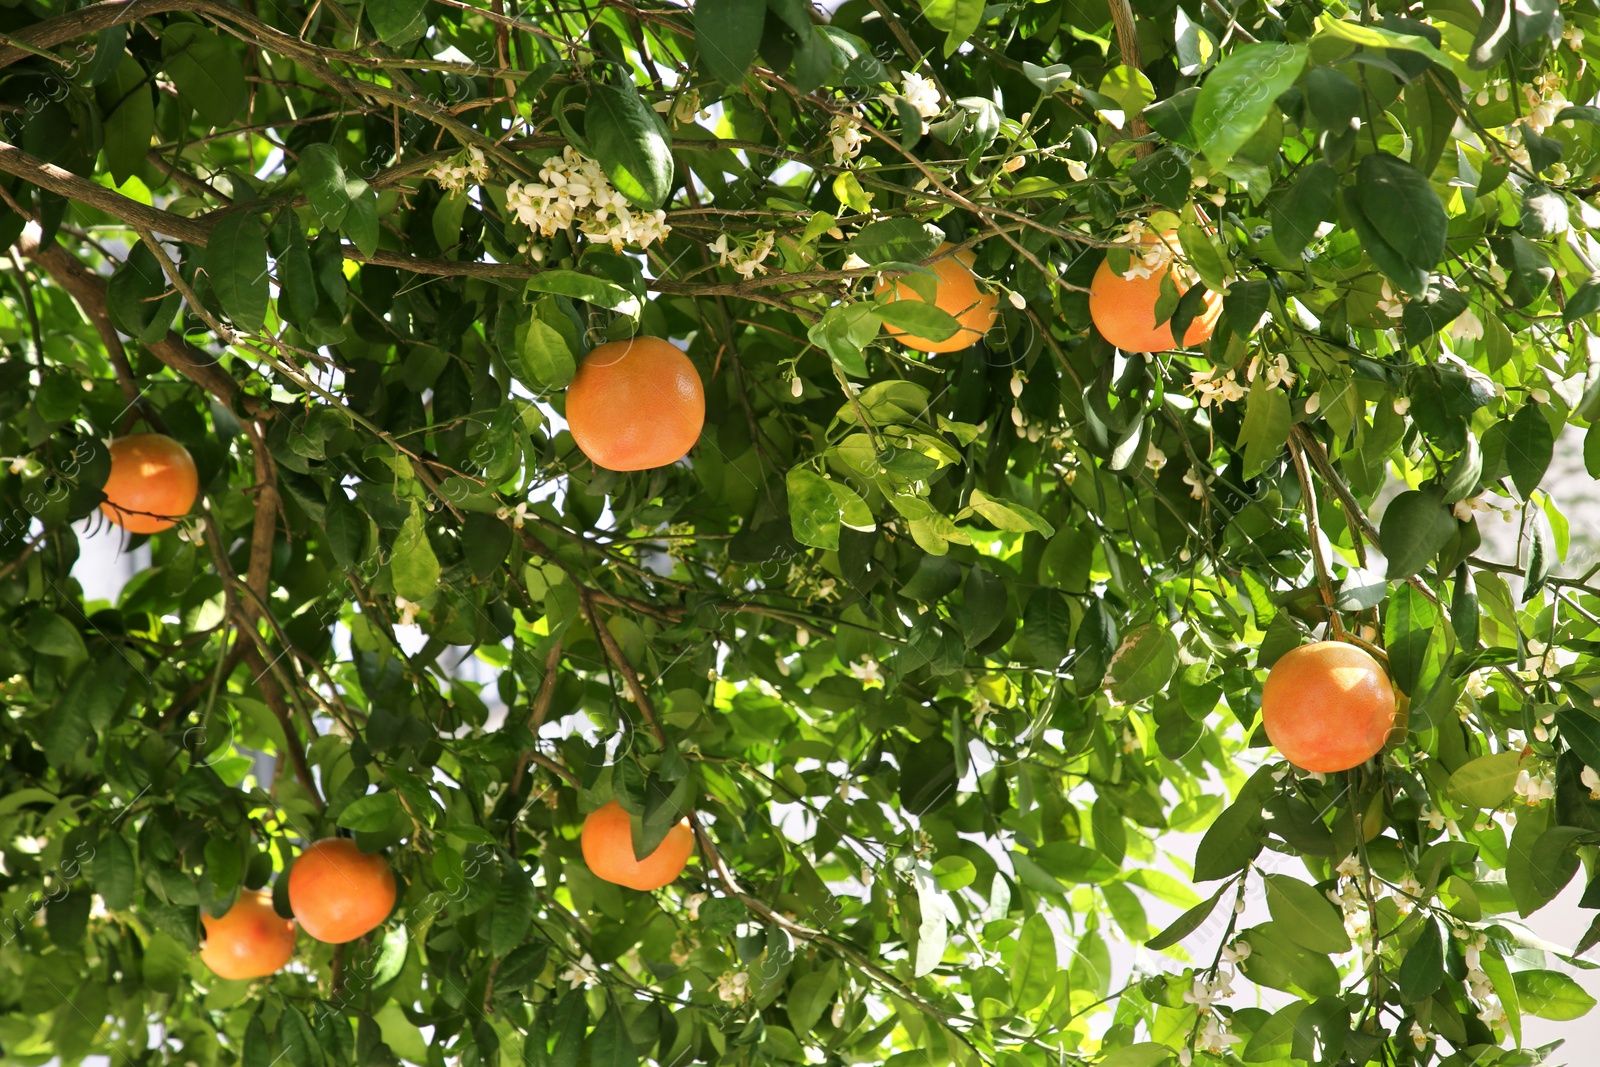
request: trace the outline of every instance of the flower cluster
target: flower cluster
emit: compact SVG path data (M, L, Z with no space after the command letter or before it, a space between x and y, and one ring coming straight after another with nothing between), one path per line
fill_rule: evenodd
M1556 785L1554 777L1536 767L1532 773L1527 768L1520 771L1514 785L1515 794L1530 806L1536 806L1555 797Z
M698 89L691 88L675 97L655 102L652 106L655 111L667 116L673 129L711 118L711 112L701 107L701 100Z
M1224 372L1219 368L1212 368L1204 371L1191 372L1191 386L1195 392L1201 408L1206 408L1214 403L1239 401L1247 394L1244 385L1237 381L1236 372L1231 369Z
M721 265L731 267L744 278L748 280L757 274L766 274L766 268L762 265L774 249L775 235L772 231L758 231L752 243L746 244L735 238L732 242L726 232L721 233L708 249L717 254Z
M1251 361L1247 370L1247 381L1254 382L1259 376L1264 377L1269 389L1281 386L1293 387L1298 377L1291 369L1287 356L1280 353L1271 357L1257 355Z
M741 1004L749 995L749 977L746 972L725 972L717 979L717 992L720 999L729 1004L734 1005Z
M1488 947L1487 937L1484 933L1467 928L1453 929L1453 935L1463 942L1462 953L1467 965L1467 982L1473 999L1484 1005L1477 1017L1491 1027L1505 1020L1504 1008L1494 996L1492 981L1480 965L1481 951Z
M638 211L612 186L599 165L568 145L561 156L547 158L539 173L539 181L530 183L512 182L506 190L506 204L519 222L548 238L576 224L585 235L610 244L616 252L631 244L644 248L665 238L670 231L664 210Z
M1535 682L1546 680L1553 677L1560 671L1561 667L1556 658L1556 650L1548 647L1542 642L1535 639L1531 639L1526 642L1527 668L1518 674L1526 681ZM1553 722L1553 711L1547 715L1545 722ZM1547 739L1539 736L1539 740Z
M942 110L939 90L931 80L913 72L902 72L903 96L923 119L922 132L926 133L928 129L927 119L937 116Z
M1213 1005L1233 995L1232 981L1237 975L1239 964L1250 956L1251 948L1248 942L1237 939L1233 944L1222 949L1220 961L1232 967L1232 971L1219 971L1209 980L1196 975L1192 989L1182 995L1187 1003L1194 1004L1200 1017L1200 1026L1195 1036L1194 1047L1210 1054L1220 1055L1226 1052L1229 1046L1242 1040L1227 1031L1226 1022L1213 1011Z
M829 144L835 165L840 166L857 157L868 138L854 113L840 113L832 118L829 129Z
M470 146L462 153L450 159L438 162L427 172L427 176L433 179L446 191L455 194L463 192L469 184L481 184L489 180L490 171L487 159L482 149L476 146Z

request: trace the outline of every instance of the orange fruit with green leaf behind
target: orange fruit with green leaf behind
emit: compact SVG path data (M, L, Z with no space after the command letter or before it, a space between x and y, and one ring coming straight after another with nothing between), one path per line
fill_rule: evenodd
M565 415L572 437L586 457L602 468L623 472L668 466L684 456L698 440L705 418L704 388L693 364L681 350L662 338L638 337L598 345L583 358L566 392Z
M222 979L240 980L264 977L280 970L292 956L296 937L294 921L279 916L273 908L270 892L243 890L234 904L222 917L214 918L202 910L201 917L205 939L200 951L201 961Z
M1272 666L1262 692L1262 721L1268 738L1290 763L1305 770L1326 773L1352 769L1379 753L1404 727L1398 716L1397 697L1384 667L1364 649L1342 641L1321 641L1297 647L1283 654Z
M338 944L355 940L384 923L395 906L397 889L393 873L383 855L363 853L352 839L328 838L312 843L296 860L289 871L288 892L290 907L306 934L325 943Z
M906 346L921 351L935 353L956 351L968 348L988 332L996 320L998 297L996 293L981 291L971 267L976 257L970 249L954 250L950 242L940 244L928 266L934 271L935 293L934 304L959 322L960 328L948 338L935 340L910 334L898 327L885 323L885 331ZM887 296L889 302L903 300L926 302L924 296L903 277L879 282L875 291L879 297Z
M1178 238L1171 233L1161 236L1146 233L1139 244L1130 248L1131 256L1128 267L1121 274L1113 269L1110 257L1102 261L1091 282L1089 300L1090 315L1101 336L1124 352L1164 352L1180 347L1174 340L1170 320L1157 324L1155 315L1163 280L1170 274L1181 297L1196 281L1187 269L1173 260ZM1222 294L1209 291L1204 294L1201 311L1197 313L1185 331L1182 347L1192 347L1209 340L1222 309Z
M586 816L581 835L582 854L591 873L605 881L643 891L658 889L673 882L685 867L694 847L694 835L686 818L673 826L655 850L643 858L637 857L634 850L630 815L614 800Z
M100 507L106 518L132 533L145 534L160 532L173 526L192 509L199 490L198 472L192 458L185 447L167 435L146 433L125 436L112 441L109 448L111 459L110 472L103 490L106 498Z

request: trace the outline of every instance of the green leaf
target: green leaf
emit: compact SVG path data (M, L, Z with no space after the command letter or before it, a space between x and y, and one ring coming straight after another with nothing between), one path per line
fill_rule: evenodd
M530 278L525 287L527 293L547 293L584 301L631 316L637 316L640 310L640 302L635 295L614 282L570 270L559 269L542 271Z
M944 233L931 224L911 219L897 218L877 221L864 226L849 240L848 249L871 265L890 263L917 263L930 257L944 240Z
M278 1038L283 1050L283 1059L293 1067L320 1067L324 1063L321 1046L308 1019L299 1009L291 1005L285 1005L278 1024Z
M1341 953L1350 950L1350 940L1344 926L1343 917L1324 895L1313 887L1288 875L1266 875L1264 879L1269 910L1277 928L1298 944L1313 952L1325 954Z
M845 373L857 377L867 377L868 371L862 349L880 332L880 322L872 303L862 302L851 304L838 304L829 308L820 320L809 327L807 335L810 341L829 354L834 363Z
M1218 880L1242 870L1260 851L1264 843L1264 800L1271 792L1273 784L1268 767L1257 771L1240 791L1233 804L1220 813L1204 835L1197 849L1193 875L1195 882Z
M982 20L986 5L983 0L918 0L923 16L930 25L946 32L943 55L947 58L955 54L960 45L970 39Z
M1235 446L1244 450L1244 476L1249 477L1256 475L1285 448L1293 418L1290 402L1286 390L1271 387L1264 374L1251 383L1244 420Z
M1450 776L1449 785L1450 791L1463 802L1473 807L1488 810L1498 808L1511 798L1516 779L1523 768L1521 754L1515 751L1505 751L1475 758L1462 766Z
M247 210L225 215L216 226L204 254L204 265L208 279L225 313L237 329L247 334L259 334L265 323L269 301L268 253L266 238L258 217Z
M1422 270L1431 270L1444 255L1447 224L1445 209L1427 177L1409 163L1385 152L1374 152L1363 157L1357 169L1357 186L1360 191L1360 209L1372 225L1407 262Z
M818 1024L837 994L840 986L839 965L835 960L819 970L809 972L796 979L791 986L785 1001L787 1014L791 1026L797 1037L809 1034Z
M1340 989L1339 972L1327 955L1311 951L1298 943L1282 922L1272 921L1246 930L1240 937L1250 945L1251 953L1239 966L1245 976L1256 984L1314 997L1336 996Z
M1512 976L1522 1010L1529 1014L1549 1020L1565 1021L1582 1017L1594 1007L1597 1000L1572 978L1558 971L1535 969L1514 972Z
M1416 938L1403 957L1397 978L1399 991L1405 1002L1415 1004L1429 997L1441 986L1444 976L1444 944L1437 921L1430 917L1424 921Z
M933 865L933 875L940 888L949 891L958 890L972 884L976 877L977 869L971 861L961 856L944 856Z
M368 19L381 40L387 45L396 46L405 45L422 37L427 32L428 24L425 12L427 0L366 0L364 7Z
M1385 618L1385 644L1389 654L1388 665L1393 682L1403 693L1416 696L1433 630L1438 618L1437 607L1419 591L1408 584L1401 584L1390 599Z
M47 608L41 608L34 612L28 624L25 636L28 647L41 654L79 660L88 654L83 637L78 628L62 616Z
M333 145L318 143L306 146L301 150L296 171L311 207L317 216L320 227L327 230L336 230L340 228L350 207L344 170Z
M337 820L339 826L356 831L376 832L384 829L397 817L403 814L398 794L392 791L383 791L359 797L344 808Z
M1584 279L1567 299L1563 308L1563 322L1567 325L1589 316L1600 310L1600 273Z
M121 185L131 176L144 168L154 132L155 114L151 82L143 66L130 55L123 54L113 76L96 87L95 95L103 116L104 139L103 146L107 166L116 184Z
M1318 38L1333 37L1372 49L1396 48L1418 53L1446 68L1458 77L1470 81L1474 80L1471 67L1445 52L1424 37L1390 30L1373 25L1343 20L1330 12L1317 16Z
M649 210L661 207L671 191L674 172L668 132L659 115L642 100L632 82L620 86L592 83L585 113L585 135L595 158L615 188L635 206Z
M1072 630L1072 618L1070 606L1060 593L1052 589L1039 589L1030 597L1023 614L1023 634L1038 663L1053 668L1065 661L1070 646Z
M1312 240L1318 227L1333 211L1338 178L1332 166L1324 161L1317 161L1307 166L1292 186L1273 197L1269 206L1269 216L1272 226L1273 238L1279 250L1286 256L1297 257Z
M964 641L969 649L975 647L989 637L1001 623L1009 606L1009 598L1006 583L983 567L974 566L969 569L963 588L962 604L956 609L956 617L961 626Z
M1444 504L1438 490L1410 490L1400 494L1389 503L1382 518L1379 533L1379 542L1387 561L1386 577L1392 582L1414 575L1431 562L1456 534L1457 524L1449 507Z
M1201 152L1216 165L1228 164L1266 120L1278 97L1294 84L1305 64L1308 53L1306 46L1264 43L1239 46L1212 70L1202 85L1192 121Z
M440 564L427 535L425 515L419 505L413 503L408 517L395 538L391 570L392 581L396 594L414 602L420 602L433 593L438 586L441 571Z
M1054 535L1054 527L1035 512L1022 505L993 498L980 489L974 488L969 499L969 506L999 529L1012 532L1037 532L1048 538Z
M103 899L107 908L112 911L122 911L132 904L137 877L134 859L128 844L117 831L113 830L102 835L96 845L89 872L95 890Z
M1414 296L1421 296L1427 292L1431 277L1429 271L1415 265L1391 243L1383 231L1368 218L1363 209L1364 201L1360 185L1342 187L1340 193L1345 209L1343 216L1350 224L1360 239L1363 249L1386 278L1399 290Z
M844 515L840 500L834 493L828 480L804 466L791 468L786 477L786 482L791 526L795 540L812 547L832 551L839 548L839 529Z
M1112 692L1125 703L1133 703L1147 699L1165 689L1178 665L1178 641L1168 627L1160 623L1147 623L1128 632L1110 661L1109 670Z
M935 305L913 299L892 299L876 303L873 309L878 318L889 325L918 337L926 338L932 341L941 341L955 335L961 328L960 321Z
M1200 927L1215 909L1223 893L1233 885L1229 882L1219 887L1211 897L1191 907L1175 920L1165 929L1145 943L1145 947L1152 950L1159 950L1167 948L1180 942Z
M1558 710L1556 723L1561 737L1577 757L1586 765L1600 770L1600 719L1577 707L1563 707Z
M1519 493L1526 499L1539 485L1553 458L1554 435L1541 405L1530 401L1522 406L1509 421L1505 441L1504 459Z
M518 864L509 864L503 869L489 922L489 944L492 955L497 958L503 957L520 944L528 931L536 905L531 885L526 874Z
M756 56L765 23L766 7L764 0L699 0L694 7L693 21L697 46L704 71L732 88L741 85Z
M180 98L192 106L198 115L211 126L220 127L229 124L244 107L248 97L244 68L239 58L219 35L196 23L172 22L161 32L161 49L164 67L178 91Z
M528 322L516 326L516 346L520 371L517 377L533 391L540 394L564 388L569 384L576 370L576 361L561 332L534 313Z
M115 327L145 344L152 344L165 337L178 307L179 299L175 290L171 289L163 269L147 246L140 242L131 249L122 265L115 270L107 285L106 303L108 316Z
M1013 1003L1018 1012L1028 1012L1044 1002L1053 987L1058 967L1054 932L1043 915L1035 912L1025 920L1011 964L1011 987Z
M377 194L364 180L357 178L348 178L345 183L348 208L343 218L342 229L363 256L370 258L377 250L379 238L379 225L377 211Z
M1174 1056L1173 1050L1164 1045L1153 1042L1139 1042L1134 1044L1112 1049L1107 1055L1097 1060L1098 1067L1160 1067L1171 1062Z

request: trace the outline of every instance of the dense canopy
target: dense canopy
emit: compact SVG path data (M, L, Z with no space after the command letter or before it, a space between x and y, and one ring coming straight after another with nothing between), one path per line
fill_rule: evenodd
M1594 1004L1560 956L1593 944L1543 945L1519 922L1594 871L1600 848L1600 591L1566 518L1600 475L1600 107L1600 12L1591 0L1090 0L847 0L822 12L799 0L104 0L0 5L0 696L0 1060L14 1064L381 1065L1059 1067L1066 1064L1534 1064L1527 1019L1572 1020ZM1362 686L1374 746L1317 773L1289 765L1262 728L1262 687L1279 656L1321 638L1365 650L1276 685ZM670 340L660 376L604 375L569 413L567 387L590 350L642 337ZM85 598L79 540L94 535L147 562L112 602ZM290 868L314 842L342 835L359 847L313 880L291 905ZM160 464L112 469L112 441L143 433L176 440ZM238 974L272 972L292 931L292 962L266 977L223 979L199 957L244 942ZM1284 714L1356 715L1332 697Z

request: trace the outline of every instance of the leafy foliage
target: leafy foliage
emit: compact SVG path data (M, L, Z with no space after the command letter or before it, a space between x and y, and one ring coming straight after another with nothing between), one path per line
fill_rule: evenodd
M1518 923L1594 867L1600 836L1600 594L1557 497L1578 458L1599 478L1597 344L1600 20L1587 2L1139 3L848 0L825 18L796 0L583 3L106 1L70 11L23 1L0 13L0 235L14 253L0 300L0 692L3 696L0 1054L7 1061L269 1064L982 1064L1359 1063L1532 1064L1524 1018L1575 1019L1594 1001ZM341 829L391 859L402 893L386 927L338 949L301 938L298 966L259 983L218 981L196 958L200 910L221 914L243 888L282 887L297 849ZM1324 627L1382 653L1409 706L1409 731L1378 761L1330 778L1288 768L1258 730L1260 681L1276 657ZM624 476L592 467L564 429L562 390L589 347L642 332L683 344L707 387L706 431L686 462ZM126 543L151 559L113 603L87 600L72 573L109 470L105 439L139 428L172 434L196 457L205 498L180 529ZM1198 284L1164 292L1154 312L1182 337L1208 292L1223 294L1223 317L1204 349L1151 355L1115 351L1089 321L1088 280L1146 231L1166 234ZM642 851L691 817L699 855L676 885L648 896L591 877L576 841L583 815L616 798ZM970 250L1002 316L980 344L929 357L894 344L882 327L953 336L924 262L944 240ZM1166 954L1159 973L1112 966L1117 942ZM924 300L879 300L880 272ZM1230 983L1258 985L1269 1007L1245 1007Z

